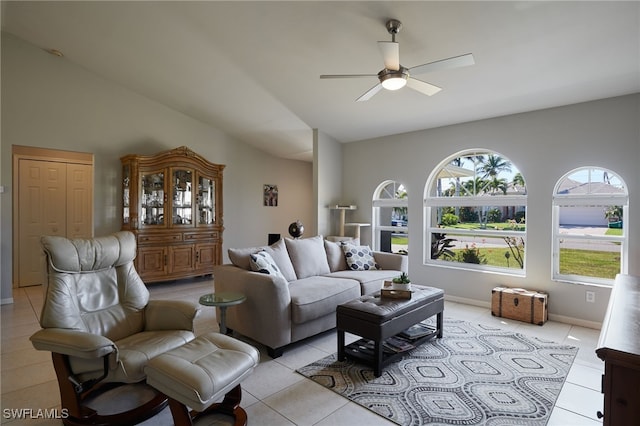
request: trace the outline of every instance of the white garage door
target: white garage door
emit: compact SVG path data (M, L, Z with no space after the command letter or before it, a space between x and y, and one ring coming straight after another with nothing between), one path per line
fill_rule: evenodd
M607 226L608 221L605 215L604 207L601 206L597 207L581 207L561 207L559 219L561 226L575 225L588 226Z

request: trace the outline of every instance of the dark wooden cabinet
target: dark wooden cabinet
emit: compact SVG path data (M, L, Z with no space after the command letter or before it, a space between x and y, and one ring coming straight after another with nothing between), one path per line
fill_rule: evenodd
M138 249L135 266L144 282L155 282L211 274L214 266L221 263L221 254L223 227L222 193L224 165L211 163L185 146L152 155L128 155L121 158L123 173L122 183L123 187L122 228L136 234Z
M640 277L627 275L617 275L611 294L610 300L598 343L597 356L605 362L605 370L602 380L602 391L604 395L604 413L598 413L598 417L603 417L603 426L612 426L639 425L640 417Z

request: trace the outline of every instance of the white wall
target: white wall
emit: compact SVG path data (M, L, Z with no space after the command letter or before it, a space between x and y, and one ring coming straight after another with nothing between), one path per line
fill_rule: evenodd
M267 244L267 233L287 234L288 224L299 218L305 225L305 235L316 233L314 205L312 198L313 172L311 163L276 158L232 138L214 128L103 79L73 64L65 58L55 57L28 43L2 33L2 77L1 183L8 191L0 196L2 248L0 300L11 299L12 264L11 159L12 144L95 153L95 192L94 211L95 235L103 235L120 229L121 171L119 157L131 153L149 154L185 145L211 161L227 165L224 172L224 256L227 248ZM262 202L262 188L265 183L279 185L279 207L263 207Z
M341 203L342 173L342 148L340 143L328 135L315 129L314 132L314 157L315 179L314 187L317 189L317 203L318 233L326 236L333 235L337 235L337 218L333 216L334 211L327 208L327 206Z
M356 200L358 221L369 222L371 197L376 186L386 178L403 182L407 188L409 199L409 262L412 281L443 288L448 296L471 299L481 304L489 304L491 288L499 284L537 289L550 292L549 310L558 318L564 316L592 325L602 321L610 292L609 288L561 283L551 281L551 199L555 183L568 171L581 166L600 166L617 172L627 183L630 196L628 225L630 234L629 273L640 274L640 169L640 128L638 123L640 115L640 94L597 101L375 139L345 144L342 155L350 161L343 166L343 196ZM429 174L437 164L454 153L470 148L484 148L500 152L514 163L526 179L528 192L527 231L527 274L525 278L440 268L423 264L423 199L425 184ZM595 291L597 304L585 303L585 290Z

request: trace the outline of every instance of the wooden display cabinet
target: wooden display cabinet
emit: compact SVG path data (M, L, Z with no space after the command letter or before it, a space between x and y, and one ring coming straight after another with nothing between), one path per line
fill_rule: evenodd
M136 235L137 245L136 269L144 282L156 282L212 274L213 266L221 263L223 224L222 193L224 165L211 163L185 146L151 155L127 155L121 158L123 194L122 213L122 229L130 231Z

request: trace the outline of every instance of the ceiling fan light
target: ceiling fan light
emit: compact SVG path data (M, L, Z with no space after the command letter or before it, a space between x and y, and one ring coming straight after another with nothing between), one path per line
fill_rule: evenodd
M402 75L398 76L390 76L383 80L381 83L384 88L388 90L397 90L405 86L407 81L405 76Z
M397 90L405 86L407 82L407 78L409 77L409 73L407 68L400 66L400 70L394 70L384 69L378 73L378 77L381 84L385 89L390 90Z

